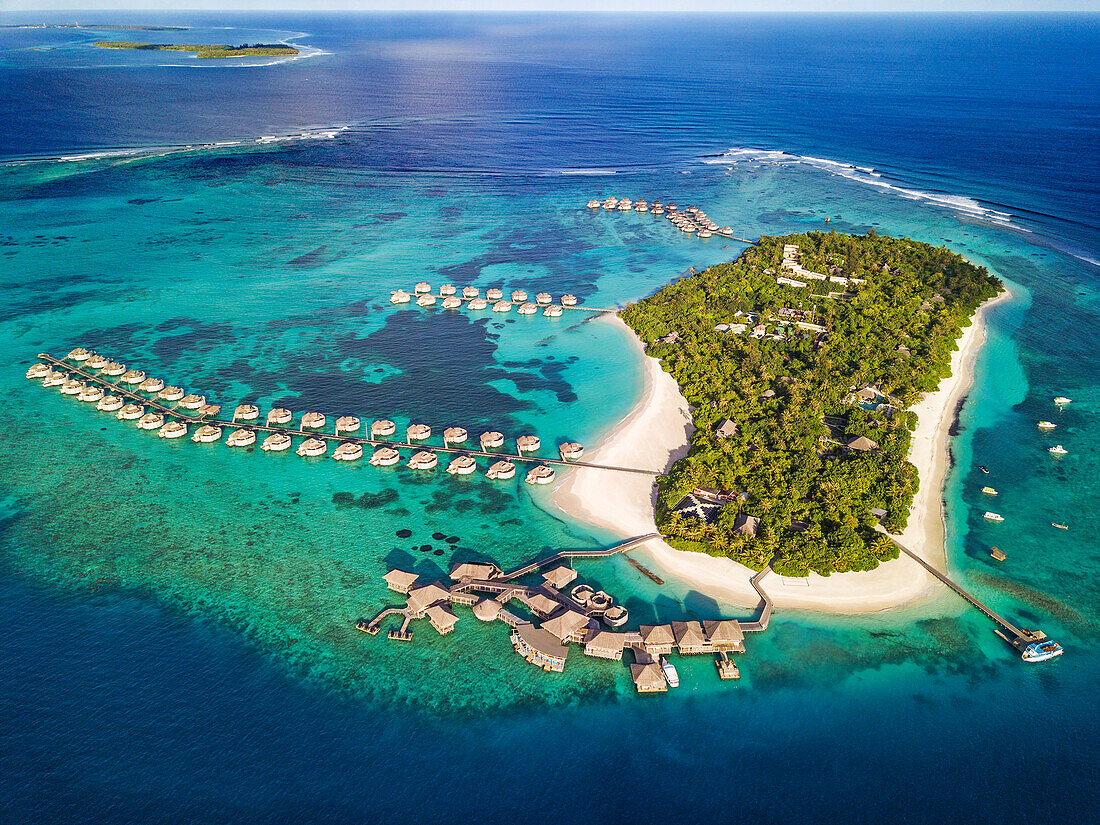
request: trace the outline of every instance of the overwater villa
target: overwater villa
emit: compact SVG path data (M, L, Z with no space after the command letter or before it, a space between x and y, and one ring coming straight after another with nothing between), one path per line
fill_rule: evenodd
M480 444L483 451L502 447L504 443L504 435L496 431L489 431L480 434Z
M527 661L540 667L549 672L563 672L569 649L547 631L529 624L519 624L512 630L511 639L514 649Z
M585 640L584 655L612 660L621 660L625 646L626 634L595 628L588 630Z
M474 615L479 621L486 622L492 622L498 619L502 606L500 602L492 598L481 598L473 607L472 611Z
M77 379L68 379L61 385L60 392L67 395L79 395L85 388L85 384L81 381Z
M68 353L67 358L76 361L87 361L94 353L82 347L78 347Z
M188 394L179 400L179 406L188 409L198 409L206 404L205 396L194 394Z
M440 296L452 296L456 294L456 289L453 285L449 284L445 284L440 287Z
M487 477L492 480L507 480L515 477L516 471L516 467L514 463L507 461L498 461L491 465L487 472Z
M192 437L192 441L198 443L209 443L219 441L222 436L222 428L216 425L206 424L198 428Z
M133 403L126 403L119 411L116 416L120 420L133 420L140 419L145 413L145 408L141 405Z
M450 608L444 605L438 604L428 608L426 612L426 616L432 626L441 635L445 635L453 630L458 618Z
M426 294L431 292L431 286L426 282L418 282L414 288L416 294Z
M629 666L631 677L638 693L647 693L668 692L668 683L662 668L658 663L650 661L645 663L634 662Z
M486 300L481 298L474 298L468 302L467 309L474 310L483 310L487 308L488 304Z
M563 460L578 460L584 455L584 448L580 443L572 442L567 442L559 445L559 451Z
M121 382L126 384L133 385L142 383L146 378L146 374L142 370L131 369L124 373L121 378Z
M361 444L357 442L350 441L342 442L335 450L333 456L333 460L348 461L352 461L360 459L364 452Z
M102 388L97 385L92 385L84 388L78 395L78 400L82 402L99 402L104 396L104 392Z
M443 309L454 309L462 307L462 300L454 295L443 298L442 305Z
M423 440L430 438L432 432L430 426L423 424L417 423L409 425L407 429L407 439L409 442Z
M517 448L519 453L532 452L539 450L541 446L541 441L539 437L532 435L521 435L517 440Z
M150 430L158 429L164 425L164 419L163 415L157 412L142 414L137 420L137 427L141 429ZM125 408L120 412L126 412Z
M103 411L111 412L120 410L125 403L123 397L112 395L106 395L97 403L97 409Z
M604 614L602 618L605 624L613 628L623 626L628 620L628 612L626 608L621 605L612 605Z
M641 625L640 634L645 650L652 655L670 654L676 641L670 624L663 625Z
M98 354L94 354L85 362L85 367L89 369L99 370L103 368L106 364L110 362L110 359L105 356Z
M541 305L547 305L552 303L552 298L551 294L545 292L541 292L536 295L536 302Z
M302 442L296 451L299 456L308 457L317 457L323 455L327 452L328 444L326 440L318 438L312 437Z
M187 425L180 421L173 420L166 423L158 430L158 437L168 439L175 439L180 438L186 435L188 431Z
M67 378L67 374L56 370L49 370L46 374L43 381L43 387L50 387L57 386L64 383Z
M307 412L302 417L300 425L300 429L319 429L324 427L326 423L326 416L318 412Z
M433 452L424 450L416 453L409 460L408 465L411 469L418 470L427 470L434 469L438 464L438 460L437 455Z
M498 288L491 288L486 291L486 299L493 301L499 300L503 298L503 291Z
M472 457L467 455L461 455L452 460L447 468L448 473L454 475L468 475L474 473L477 468L476 460Z
M257 406L250 404L242 404L237 406L234 412L233 420L251 421L259 417L259 410Z
M397 464L400 460L400 453L395 449L384 447L374 451L370 460L370 464L374 466L392 466Z
M165 388L165 384L163 380L155 377L151 377L140 383L138 388L140 391L148 393L157 393Z
M462 294L464 298L469 299L477 298L479 295L479 289L475 287L471 286L467 286L462 289Z
M284 408L274 408L268 413L267 420L267 425L284 425L288 423L292 420L292 414L291 410Z
M287 433L271 433L266 437L261 445L261 449L265 451L284 451L289 449L292 445L292 438Z
M428 294L418 296L416 304L421 307L427 307L435 305L436 301L435 296Z
M587 207L590 209L599 209L602 203L598 200L591 200L587 202Z
M512 308L512 304L504 301L498 301L492 305L492 312L510 312Z
M533 315L537 313L538 308L536 304L527 302L521 304L518 308L518 313L522 315Z
M361 425L360 418L353 416L340 416L335 423L335 434L338 435L342 432L357 432Z
M389 589L399 593L407 595L418 578L416 574L410 573L402 570L394 569L386 573L383 577L386 582Z
M642 200L637 200L634 204L634 210L637 212L644 213L648 211L648 205L646 201Z
M520 289L521 290L514 290L511 294L511 301L514 303L521 303L527 301L528 296L526 292Z
M40 379L45 377L50 371L50 367L44 363L35 363L26 371L26 379Z
M563 307L556 305L549 305L543 312L544 317L561 317L563 313Z
M253 445L256 440L256 432L248 428L241 428L231 433L226 442L227 446L232 447L244 447Z
M168 386L160 390L157 394L158 399L171 402L180 400L184 397L185 393L183 388L176 386Z
M443 439L445 444L457 444L466 442L468 438L468 433L466 429L459 427L451 427L444 430Z
M396 430L396 426L393 421L385 419L381 419L373 422L371 426L371 431L372 437L388 437L393 435Z
M553 482L556 475L554 470L549 466L544 464L540 464L531 469L527 474L526 481L528 484L539 485L549 484Z
M392 292L390 301L394 304L402 304L409 303L411 299L411 295L403 290L399 289Z

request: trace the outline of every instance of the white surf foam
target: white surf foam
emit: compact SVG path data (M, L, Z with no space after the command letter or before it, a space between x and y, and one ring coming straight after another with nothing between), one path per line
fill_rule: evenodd
M1029 231L1012 222L1012 214L988 207L972 197L924 191L890 182L879 172L872 167L860 166L834 160L793 154L782 151L734 147L721 155L704 158L703 163L715 165L733 165L751 163L762 165L807 165L866 185L873 186L902 198L930 203L973 218L1011 227L1020 231Z

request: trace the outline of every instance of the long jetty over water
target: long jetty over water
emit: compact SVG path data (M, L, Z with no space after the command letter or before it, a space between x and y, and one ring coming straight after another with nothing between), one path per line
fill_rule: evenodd
M990 619L998 626L997 634L1018 648L1021 644L1045 640L1046 635L1040 631L1019 628L994 611L975 596L955 582L945 573L937 569L912 551L895 541L901 552L908 556L941 582Z
M171 407L150 396L122 386L120 377L112 379L43 352L37 355L41 361L100 386L137 404L154 409L166 416L188 424L207 424L224 427L242 427L264 433L283 433L289 436L320 439L330 443L354 443L371 446L459 455L466 455L534 464L590 468L652 476L660 475L659 471L607 465L577 460L558 459L519 453L493 452L446 444L442 446L431 444L356 436L349 433L331 434L323 431L221 419L178 407Z

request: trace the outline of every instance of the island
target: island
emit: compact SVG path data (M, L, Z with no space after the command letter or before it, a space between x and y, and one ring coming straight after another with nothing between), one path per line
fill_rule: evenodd
M756 571L769 564L780 575L798 577L871 570L899 553L889 534L904 529L918 484L918 471L908 460L918 415L909 408L951 373L951 355L977 307L1003 290L1002 282L949 249L871 232L861 236L819 232L761 239L732 263L716 265L676 282L622 311L621 317L675 381L690 406L693 430L687 451L657 483L656 525L672 548L726 557Z
M126 41L96 41L93 45L99 48L189 52L196 53L197 58L208 59L263 56L291 56L299 54L299 50L283 43L267 44L260 43L235 45L221 44L163 44Z

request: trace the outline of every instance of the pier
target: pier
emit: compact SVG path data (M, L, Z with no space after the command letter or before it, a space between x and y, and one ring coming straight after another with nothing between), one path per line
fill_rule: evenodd
M659 533L651 533L624 542L613 547L601 550L584 550L562 551L546 558L531 563L501 576L503 580L510 581L557 562L570 561L575 558L606 558L617 554L629 552L649 540L662 537Z
M57 359L47 353L39 353L38 357L41 361L100 386L137 404L154 409L170 419L175 419L188 424L207 424L229 428L238 427L262 433L282 433L292 437L319 439L329 443L354 443L362 445L457 455L467 455L529 464L571 467L583 467L652 476L660 475L660 471L605 465L582 461L543 457L521 453L493 452L448 444L441 446L419 442L407 442L358 436L347 433L338 435L315 430L221 419L214 417L221 408L209 404L210 412L184 410L178 407L171 407L135 390L120 385L121 377L114 378L95 374L79 365L74 366L63 359Z
M1046 640L1046 634L1041 631L1019 628L991 609L975 596L955 582L945 573L938 570L907 548L895 541L900 551L915 561L937 579L994 622L997 626L996 633L1018 649L1024 644Z

